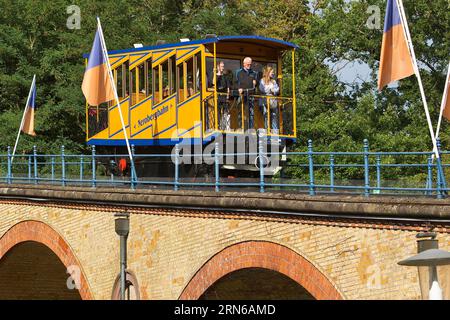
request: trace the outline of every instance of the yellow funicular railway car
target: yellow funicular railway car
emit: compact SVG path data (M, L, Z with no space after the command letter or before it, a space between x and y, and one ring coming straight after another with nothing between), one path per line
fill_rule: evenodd
M220 135L243 135L250 129L266 129L267 137L275 137L286 144L296 140L295 64L294 55L298 45L276 39L257 36L211 36L204 39L121 50L108 51L108 55L115 81L125 125L130 144L134 145L138 153L156 153L180 143L185 143L205 145L213 141ZM125 150L125 140L117 104L112 101L98 106L86 106L87 144L92 145L113 147L116 152ZM246 57L252 58L252 68L257 76L254 85L255 89L239 90L236 75ZM280 92L276 95L268 95L260 90L260 82L269 66L272 70ZM225 90L218 87L217 74L219 64L224 70L223 74L229 89ZM287 68L290 72L283 71L282 60L289 61ZM252 114L248 113L251 105L253 110ZM89 55L85 55L86 62Z

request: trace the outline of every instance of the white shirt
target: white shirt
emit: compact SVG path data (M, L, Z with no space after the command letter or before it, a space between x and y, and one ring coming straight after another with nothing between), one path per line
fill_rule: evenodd
M277 95L279 92L279 87L275 80L270 80L268 84L264 83L264 79L261 79L260 83L259 88L262 94L267 95Z

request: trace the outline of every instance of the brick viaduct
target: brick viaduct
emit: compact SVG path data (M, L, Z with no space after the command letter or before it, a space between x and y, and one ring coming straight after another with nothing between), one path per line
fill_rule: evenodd
M442 248L450 251L450 201L425 198L330 196L311 196L300 194L275 193L182 191L158 190L95 189L71 187L15 186L0 185L0 299L40 298L63 299L112 299L119 270L119 239L114 230L114 213L125 212L130 213L130 234L128 240L128 266L135 296L141 299L239 299L247 298L268 299L420 299L420 292L417 268L397 266L397 262L416 253L415 235L420 231L435 230ZM68 269L74 280L69 278Z

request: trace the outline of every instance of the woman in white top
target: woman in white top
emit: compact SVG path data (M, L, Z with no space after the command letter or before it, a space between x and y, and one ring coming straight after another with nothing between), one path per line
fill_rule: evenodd
M274 69L270 66L266 66L263 71L263 75L259 85L259 89L262 95L271 96L275 96L279 94L279 87L277 83L274 78ZM271 98L262 98L262 103L264 107L264 120L266 129L267 127L267 101L269 101L270 117L271 127L273 133L277 133L279 127L278 112L278 108L277 99Z

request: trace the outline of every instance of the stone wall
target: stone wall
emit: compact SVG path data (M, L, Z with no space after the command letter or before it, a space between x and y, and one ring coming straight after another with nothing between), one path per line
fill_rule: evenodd
M126 211L130 213L130 233L128 241L128 266L137 276L141 299L168 299L191 298L186 293L196 276L202 273L208 262L216 258L228 248L232 254L228 257L237 263L218 263L216 267L236 269L261 265L289 275L306 288L313 288L311 294L320 299L420 299L417 269L412 267L400 267L397 262L416 253L416 234L433 226L438 233L441 248L450 250L449 225L445 215L439 215L430 223L419 219L412 221L377 220L372 216L354 218L260 213L242 208L230 209L187 208L182 209L152 208L148 205L122 206L117 203L107 204L71 202L69 195L64 203L57 200L37 201L30 199L0 199L0 269L2 258L15 243L26 240L8 236L8 230L26 221L33 221L44 224L60 237L56 240L48 240L50 244L56 242L67 248L57 255L66 266L77 263L81 268L83 298L110 299L114 281L119 271L119 239L114 230L114 213ZM246 250L233 250L244 243L255 244L254 248L269 244L272 249L255 254L249 245ZM282 257L278 268L275 259L270 256ZM28 222L28 228L34 228L34 223ZM215 206L220 208L220 197ZM30 240L44 242L38 239Z

